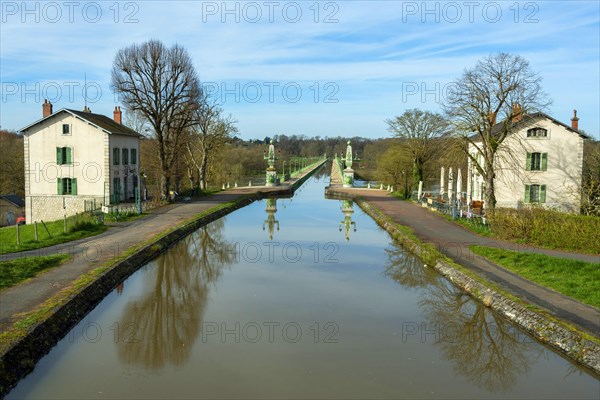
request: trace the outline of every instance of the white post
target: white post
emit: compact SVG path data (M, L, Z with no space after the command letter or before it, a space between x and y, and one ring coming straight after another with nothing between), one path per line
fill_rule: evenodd
M462 172L460 168L458 168L457 175L456 192L457 200L460 202L462 199Z
M454 183L453 168L451 167L449 168L448 183L448 198L449 202L452 202L454 198Z
M444 194L445 194L445 169L442 165L441 169L440 186L439 196L441 200L442 199Z
M423 181L419 181L418 190L417 202L418 200L419 202L422 196Z

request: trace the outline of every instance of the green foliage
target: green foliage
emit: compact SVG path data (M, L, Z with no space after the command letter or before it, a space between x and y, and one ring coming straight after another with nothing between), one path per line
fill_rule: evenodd
M587 304L600 308L600 263L587 263L582 261L552 257L541 254L519 252L482 246L470 246L472 251L532 281L557 291Z
M64 220L59 220L45 223L51 236L51 238L41 222L37 224L38 236L39 241L35 241L34 225L22 225L19 227L20 239L20 245L17 245L16 226L11 226L0 228L0 254L22 251L40 248L75 240L101 233L107 229L104 225L97 223L96 218L87 214L81 214L77 216L72 216L67 218L67 234L64 233Z
M488 211L488 221L495 236L502 239L513 240L533 245L596 254L600 254L600 218L596 217L562 213L558 211L539 207L529 207L521 209L497 209L492 212Z
M58 254L41 257L26 257L4 262L0 262L0 289L8 288L24 280L35 276L40 272L46 269L54 267L70 257L66 254Z

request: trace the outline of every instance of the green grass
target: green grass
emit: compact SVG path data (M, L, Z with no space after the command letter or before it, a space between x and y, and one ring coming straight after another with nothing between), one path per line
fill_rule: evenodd
M35 276L41 271L58 266L62 262L69 258L69 254L57 254L59 255L54 255L39 257L27 257L4 262L0 262L0 290L10 287L24 280Z
M134 220L138 218L149 214L147 213L138 214L137 212L129 211L124 212L119 212L118 214L115 212L105 214L104 219L105 222L122 222Z
M600 309L600 263L589 263L577 260L558 258L540 254L518 252L482 246L470 246L472 251L534 282L557 291L565 295Z
M454 220L452 220L452 216L445 214L440 214L449 221L456 223L477 234L488 237L494 237L493 233L491 230L489 225L483 224L479 218L468 219L464 218L457 218Z
M35 241L34 225L22 225L19 227L20 245L17 245L16 226L12 226L0 228L0 254L36 249L71 241L91 236L104 232L108 228L103 225L96 223L90 215L86 214L81 214L77 218L74 216L67 218L67 234L64 233L64 224L63 220L54 221L45 223L50 235L41 223L37 224L38 237L39 241Z

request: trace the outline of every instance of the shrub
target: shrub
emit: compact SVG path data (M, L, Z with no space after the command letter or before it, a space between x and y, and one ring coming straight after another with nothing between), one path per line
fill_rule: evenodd
M558 248L595 254L600 253L600 218L598 217L563 213L555 210L535 206L519 209L506 209L500 208L488 213L488 220L494 234L498 237L503 239L524 241L526 243L543 247Z

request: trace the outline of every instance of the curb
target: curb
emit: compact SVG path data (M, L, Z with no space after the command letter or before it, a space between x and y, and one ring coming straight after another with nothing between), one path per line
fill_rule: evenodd
M600 344L586 338L579 332L541 313L530 310L501 293L472 278L440 258L435 254L423 248L422 244L409 237L390 222L378 209L362 199L354 199L361 209L371 217L395 239L399 239L403 246L429 264L439 273L460 289L464 291L477 301L485 305L530 334L540 342L548 345L576 362L589 369L595 376L600 376Z

